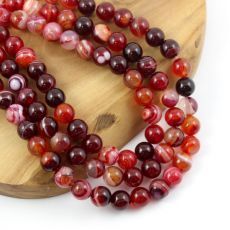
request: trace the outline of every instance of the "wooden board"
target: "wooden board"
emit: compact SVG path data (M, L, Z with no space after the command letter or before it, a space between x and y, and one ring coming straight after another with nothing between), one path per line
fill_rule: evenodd
M38 54L40 59L46 63L50 73L56 76L59 87L63 88L66 93L67 101L73 105L76 110L77 117L85 119L89 124L91 132L95 132L102 136L105 145L114 145L121 147L143 129L144 125L140 118L140 110L133 101L133 97L132 92L123 85L122 78L111 73L109 69L96 66L93 63L82 60L73 52L64 51L58 44L46 42L41 38L31 34L14 30L12 33L22 36L25 40L27 46L33 47ZM194 72L198 64L204 36L205 20L205 0L127 0L112 0L116 7L127 7L134 12L135 16L144 16L150 21L151 25L162 28L165 32L167 38L174 38L180 43L182 48L181 55L188 58L192 61ZM24 198L38 198L54 196L65 192L65 190L58 189L52 182L52 174L44 173L39 164L39 159L30 155L27 149L27 143L19 138L16 131L16 127L6 122L4 112L0 110L0 193L9 196ZM163 59L158 49L149 48L146 44L143 38L142 42L144 49L144 53L154 56L159 62L159 70L167 70L170 62ZM84 170L80 167L76 173L80 177L84 177ZM127 32L130 42L136 40ZM113 30L121 30L112 26Z

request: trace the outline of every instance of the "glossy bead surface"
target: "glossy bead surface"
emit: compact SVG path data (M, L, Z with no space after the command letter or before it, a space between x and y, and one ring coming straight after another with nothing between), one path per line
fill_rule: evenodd
M29 17L27 21L27 29L32 33L37 34L41 34L46 24L46 19L43 17L39 15L33 15Z
M67 134L60 132L56 132L54 136L50 139L50 144L53 151L57 153L63 153L67 152L70 148L71 146L71 142L69 136Z
M73 10L77 8L78 6L78 1L76 0L60 0L60 2L61 6L62 6L66 9L73 9Z
M19 104L13 104L9 106L6 111L6 117L7 121L16 125L20 124L21 122L25 120L24 111L23 107Z
M178 77L188 77L190 75L191 71L191 65L189 61L187 59L183 58L178 58L175 60L174 61L172 65L172 73Z
M82 16L83 17L79 17L76 21L74 25L74 28L78 35L83 36L87 36L91 35L94 29L94 24L92 20L88 17Z
M149 178L155 178L159 176L161 172L161 166L159 162L155 160L147 160L142 163L141 170L143 175Z
M115 147L103 147L99 153L98 155L98 159L103 162L103 163L107 165L111 165L115 164L118 158L119 152L117 148Z
M165 114L165 119L168 124L169 125L173 127L179 126L184 122L185 118L184 112L180 109L175 107L168 109Z
M22 89L27 87L27 80L25 76L21 74L15 74L11 76L8 81L8 85L10 90L14 92L17 92L21 90Z
M99 18L105 21L107 21L111 20L114 16L115 12L115 8L114 7L111 3L107 2L102 2L104 3L101 3L97 6L96 13Z
M179 94L173 89L167 89L169 90L165 90L162 94L161 101L164 106L165 104L165 106L170 108L176 106L179 100Z
M119 52L123 50L125 47L127 43L127 39L125 35L123 33L119 32L116 32L111 34L108 40L108 45L111 50L115 52Z
M169 39L167 40L165 40L163 44L162 44L160 48L162 55L166 58L171 59L175 57L179 54L180 49L179 45L175 40Z
M111 204L112 204L114 208L121 210L128 208L130 202L130 198L129 194L126 191L121 190L114 192L112 195L111 200Z
M74 179L73 170L69 167L63 166L55 173L54 177L54 181L57 186L61 188L69 188L73 185L74 181Z
M27 114L28 113L29 120L33 122L38 122L42 120L46 115L47 111L46 105L44 103L40 102L36 102L32 103L29 107L28 110Z
M23 11L24 11L29 15L36 15L38 13L42 6L40 1L36 0L26 0L23 6Z
M54 108L58 106L60 104L64 103L65 101L65 96L64 92L60 89L56 88L54 88L50 90L46 93L46 102L49 106Z
M60 37L60 43L62 47L63 48L67 50L73 50L75 49L77 44L79 41L79 37L76 32L75 32L71 30L66 30L68 31L63 32Z
M40 92L45 93L49 91L50 90L55 87L56 83L56 81L54 77L52 75L48 74L41 74L43 75L39 76L38 81L37 79L36 85Z
M74 25L76 20L76 16L74 12L71 10L62 10L59 14L57 20L58 24L60 24L60 25L63 29L64 30L68 30L72 29Z
M27 68L27 72L30 78L33 78L31 79L37 80L41 75L46 73L46 67L44 63L38 61L34 61L36 62L33 62L30 64L29 65Z
M109 189L103 186L97 186L99 187L95 187L92 191L91 196L91 200L93 203L95 205L99 207L101 206L105 206L109 204L111 199L111 193Z
M22 121L18 126L18 127L17 131L19 136L23 139L28 140L37 135L38 131L37 125L36 124L29 121Z
M135 17L130 25L130 29L133 34L134 35L138 37L141 37L145 35L149 29L149 22L143 17L137 17L136 19Z
M195 117L190 115L191 116L187 116L181 126L182 131L186 134L190 136L194 135L198 133L200 129L200 124L199 120Z
M12 12L17 10L21 10L23 8L24 0L5 0L4 4L7 10L11 11Z
M55 22L51 22L47 24L46 24L43 30L43 36L46 40L51 41L55 41L59 40L61 35L63 31L61 26L57 23Z
M5 45L5 49L7 53L11 56L15 56L18 51L24 46L24 43L21 38L20 38L16 36L11 36L6 40Z
M139 186L142 182L143 180L143 176L141 171L139 170L141 169L136 168L133 168L126 170L124 174L124 182L130 187L135 187Z
M137 162L137 157L135 153L129 150L124 150L119 153L118 160L117 159L118 164L121 168L126 170L135 167L135 166Z
M143 106L147 106L151 104L153 100L153 92L148 88L140 88L135 91L135 100L138 104Z
M158 91L162 91L164 90L168 87L169 83L169 79L167 75L165 73L161 72L156 72L151 78L149 82L150 87L154 90Z
M127 71L124 75L124 84L128 87L132 89L136 89L142 86L143 78L140 72L134 69L131 69Z
M145 106L142 111L141 115L143 120L144 120L144 122L151 124L155 124L159 122L161 120L162 116L162 111L160 107L156 105L151 105L149 106Z
M84 141L84 147L87 153L90 154L97 153L101 150L102 146L102 140L98 135L94 134L91 134L87 135Z
M177 147L181 145L184 139L184 134L181 129L172 127L167 130L166 131L165 133L164 140L167 144L173 147Z
M146 40L147 42L150 46L155 47L162 45L164 43L165 37L164 33L161 29L157 28L151 28L146 34Z
M133 20L133 14L129 10L125 8L120 8L122 9L119 9L115 11L114 20L115 23L118 27L125 28L129 26Z
M96 42L101 43L108 42L110 35L111 37L112 32L108 26L104 24L99 24L95 25L93 33L93 37Z
M110 62L110 67L113 73L120 75L120 74L124 74L126 71L128 67L128 65L127 61L124 57L120 55L116 55L116 56L111 57Z
M142 187L138 187L136 188L131 192L130 199L130 203L133 208L138 208L142 207L146 205L150 202L150 194L148 190Z
M39 12L41 16L43 16L46 20L48 22L56 22L57 20L57 16L58 18L59 11L56 5L52 4L47 4L47 3L43 5Z
M196 100L190 97L183 97L181 98L180 98L178 103L177 103L176 107L180 108L185 114L186 115L192 115L196 113L198 109L198 105L196 101L194 101Z
M159 143L163 140L164 136L164 131L159 125L155 125L151 124L153 125L148 126L145 131L145 137L149 143L155 144Z
M8 29L6 27L0 26L0 43L4 43L8 38L10 34Z
M70 105L65 103L61 103L63 104L58 105L55 110L54 113L54 118L59 122L65 124L67 124L73 120L75 113L73 107Z
M136 154L138 159L142 161L150 159L152 159L152 158L154 154L154 148L151 143L146 142L142 142L140 143L136 146L135 151Z
M173 166L177 167L177 168L183 172L185 172L189 170L191 168L192 164L192 160L191 156L185 153L177 152L179 153L176 153L173 159Z
M200 143L198 139L196 137L192 136L186 136L181 146L182 151L187 154L192 155L198 152L200 148Z
M7 109L10 105L14 104L15 100L15 97L13 93L9 91L5 90L1 91L0 92L0 109Z
M31 138L28 142L28 149L32 155L38 156L42 156L47 150L47 146L46 142L44 138L37 136L35 136Z
M104 173L104 177L103 175L104 180L109 186L116 187L118 186L122 183L123 179L123 173L118 167L114 166L110 166L107 168L106 169Z
M108 64L111 58L111 52L105 47L99 47L95 49L93 55L93 59L96 64L99 65L103 66L104 65Z
M12 60L6 60L4 61L3 61L0 67L0 71L2 75L6 78L10 78L13 75L18 73L19 72L19 68L16 62Z
M69 150L67 155L69 162L73 165L81 165L85 163L87 158L87 155L84 149L82 148L80 148L76 146L73 147Z
M174 150L171 146L164 143L162 143L160 144L155 147L155 155L154 153L155 158L158 162L163 164L171 162L173 158L174 154Z
M79 200L84 200L90 197L92 190L91 186L87 180L76 180L73 185L71 189L71 191L74 197L78 199Z
M128 43L123 51L123 53L124 57L128 60L126 61L132 62L136 62L141 59L143 52L143 51L140 45L134 42L130 43Z
M88 176L93 178L97 178L101 177L104 173L105 171L105 167L104 163L100 161L95 159L93 159L89 160L86 164L86 172Z
M51 152L46 152L46 153L42 155L41 160L40 160L42 168L46 171L49 172L55 171L59 168L61 163L61 159L59 155L55 153Z
M43 136L44 134L44 136L49 138L53 137L58 130L58 125L56 121L51 117L45 117L40 121L39 126L40 130Z
M87 135L88 130L88 126L87 125L84 121L79 119L74 119L76 120L71 121L68 126L67 130L70 137L75 141L81 141L85 139Z
M152 181L149 187L149 189L151 196L154 200L159 200L167 196L169 193L170 188L169 187L165 181L161 179L157 179Z
M17 29L24 30L28 27L27 26L28 15L25 11L21 10L18 10L13 12L12 11L10 19L11 23L12 26Z
M16 54L16 63L25 68L26 67L37 59L35 52L33 49L25 47L21 48Z
M183 176L181 172L178 168L174 167L170 167L166 169L163 174L163 178L167 184L171 187L176 185L180 183L182 179Z
M6 9L2 7L0 7L0 26L8 27L10 23L10 16L11 16L10 12Z
M195 85L192 79L188 78L184 77L186 78L182 78L177 81L176 85L176 89L178 93L179 94L183 96L186 96L187 97L191 95L195 90Z
M35 91L30 88L24 88L20 90L18 94L17 99L18 103L25 107L27 107L31 104L37 100L37 95Z
M157 67L157 63L156 60L149 56L143 56L137 63L137 67L139 71L142 75L142 76L146 78L148 77L152 77L152 76L155 72Z
M87 60L92 58L94 50L94 45L88 40L80 40L77 44L76 46L76 50L80 57L83 59Z
M78 8L81 13L88 16L92 15L96 7L95 1L93 0L79 0L79 4Z

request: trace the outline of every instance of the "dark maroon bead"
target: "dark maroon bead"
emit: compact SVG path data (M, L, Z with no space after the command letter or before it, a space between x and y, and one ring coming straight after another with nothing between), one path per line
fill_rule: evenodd
M4 110L6 109L11 105L15 103L15 97L13 93L9 91L1 91L0 94L0 109L4 109Z
M125 183L129 186L131 187L135 187L139 186L142 182L143 180L143 176L141 172L138 168L134 168L130 169L129 168L126 172L125 170L124 176L123 178Z
M145 56L141 58L137 63L137 67L139 71L142 75L144 77L151 77L155 72L157 67L157 63L155 59L149 56Z
M75 31L81 36L87 36L91 34L92 34L94 28L94 24L92 20L88 17L87 17L81 16L83 17L79 17L76 21L74 27Z
M78 10L83 14L89 16L93 14L95 10L96 6L95 1L93 0L80 0L79 3Z
M128 63L126 59L122 56L119 55L111 57L110 62L110 67L112 71L112 72L119 75L120 74L124 74L126 71L128 67Z
M111 20L114 16L115 12L115 8L114 8L113 4L112 4L109 2L104 2L102 3L101 3L97 6L96 13L99 18L105 21L107 21Z
M162 55L166 58L171 59L175 57L179 54L180 49L179 45L175 40L169 39L167 41L166 39L162 45L161 46L161 50L160 48Z
M64 92L60 89L56 88L54 88L50 90L46 93L46 102L49 106L54 108L58 106L60 104L64 102L65 102L65 96Z
M35 91L30 88L24 88L20 90L17 98L17 102L22 105L22 106L27 107L31 104L37 100L37 95Z
M76 146L75 148L75 146L73 147L69 150L67 155L68 159L72 165L81 165L85 163L87 158L87 156L86 151L82 148Z
M0 90L1 92L4 88L4 84L1 78L0 81Z
M140 45L134 42L130 43L128 43L123 51L123 53L124 57L128 60L126 61L132 62L136 62L141 59L143 52L143 51Z
M29 121L22 121L19 125L17 131L18 131L18 135L23 139L27 140L37 135L38 133L37 125L36 124Z
M91 195L91 199L94 205L99 206L105 206L109 204L111 199L111 193L109 189L103 186L97 186L99 187L95 187L92 191Z
M141 168L143 175L149 178L155 178L159 176L161 172L161 166L157 161L153 160L147 160L145 161L144 161Z
M150 46L155 47L162 45L164 43L165 37L164 33L161 29L157 28L151 28L146 34L146 40L147 42Z
M76 141L80 141L86 138L88 130L88 126L87 125L84 121L79 119L77 119L73 120L73 121L69 123L67 130L69 135L72 139Z
M148 142L142 142L140 143L136 146L135 151L136 154L138 159L142 161L150 159L152 159L152 158L154 154L154 148L152 144Z
M30 64L29 65L27 68L27 72L30 78L35 79L33 80L37 80L39 77L40 76L45 73L46 73L47 70L45 64L40 62L34 62Z
M13 75L18 73L19 72L19 68L16 62L12 60L6 60L4 61L3 61L0 67L0 71L2 75L6 78L10 78Z
M102 140L98 135L94 134L91 134L87 135L84 141L84 148L88 154L91 154L96 153L100 151L102 147Z
M56 80L52 75L48 74L42 74L38 79L36 85L37 83L37 87L41 92L45 93L49 91L50 89L54 88L56 84Z
M20 37L16 36L10 36L5 42L5 51L11 56L15 56L18 51L24 46L24 42L23 41Z
M34 122L38 122L42 120L46 115L47 111L47 109L45 105L46 104L44 104L40 102L35 102L31 104L28 109L28 116L30 121Z
M116 10L114 17L114 21L117 26L122 28L126 28L127 27L132 23L133 19L133 15L130 10L129 10L125 8L121 8L121 9Z
M177 81L176 86L177 93L183 96L187 97L191 95L192 95L195 90L195 84L193 80L189 78L185 77L186 78L182 78Z
M4 43L6 41L10 34L9 35L9 30L6 28L2 26L0 26L0 43Z
M42 167L45 171L50 172L58 170L60 166L61 162L61 158L58 154L51 152L46 152L41 158L40 162Z
M155 90L160 91L164 90L168 87L169 81L168 77L165 73L161 72L156 72L151 78L149 82L150 87Z
M58 125L56 121L51 117L45 117L40 121L39 126L41 133L47 137L51 138L52 137L53 137L58 130Z
M163 198L168 195L169 192L169 188L170 189L168 185L164 180L160 179L157 179L152 181L149 187L149 190L151 195L154 200L159 200Z
M121 190L114 192L111 198L111 203L113 206L115 208L120 210L128 208L130 203L130 198L129 194L125 191Z

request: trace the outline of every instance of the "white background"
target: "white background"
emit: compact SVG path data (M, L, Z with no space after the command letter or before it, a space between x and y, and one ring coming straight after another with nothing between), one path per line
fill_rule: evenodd
M177 188L165 199L161 202L149 205L141 210L119 212L108 208L104 208L99 209L95 207L88 201L80 202L74 199L68 194L54 198L38 200L26 200L16 199L0 196L0 230L26 229L40 230L43 229L107 229L139 229L143 228L150 229L186 229L186 230L218 228L223 230L230 229L230 179L230 127L229 123L230 117L230 32L230 1L226 0L207 0L207 8L208 15L206 37L205 45L200 65L195 80L197 87L195 96L199 101L200 109L198 115L202 122L202 130L200 134L200 138L202 142L202 148L199 154L194 158L194 165L191 171L185 176L182 184ZM136 141L132 141L131 145L135 145Z

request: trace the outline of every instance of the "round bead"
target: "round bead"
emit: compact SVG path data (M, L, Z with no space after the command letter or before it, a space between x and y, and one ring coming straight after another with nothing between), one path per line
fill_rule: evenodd
M31 104L28 109L28 116L30 121L34 122L38 122L42 120L46 115L47 111L46 105L44 103L40 102L35 102Z
M84 140L86 138L88 130L88 126L87 125L84 121L79 119L74 119L76 120L71 121L68 126L67 130L70 137L75 141Z
M93 33L93 37L96 42L101 43L108 42L110 35L111 37L112 32L108 26L104 24L99 24L95 25Z
M18 127L17 131L19 136L23 139L28 140L37 135L38 131L37 125L36 124L29 121L22 121L18 126Z
M54 88L56 84L56 80L55 79L52 75L48 74L42 74L38 79L36 83L37 87L40 91L40 92L45 93L46 93L50 90Z
M179 153L176 153L173 159L173 166L177 167L179 169L183 172L185 172L189 170L191 168L192 164L192 160L191 156L185 153L177 152Z
M135 91L135 100L139 105L146 106L151 104L153 100L153 92L148 88L140 88Z
M146 34L146 40L149 45L153 47L161 46L164 42L165 38L165 34L164 33L161 29L157 28L151 28Z
M179 126L184 122L185 118L184 112L180 109L175 107L168 109L165 114L165 119L168 124L169 125L173 127Z
M166 58L171 59L175 57L179 54L180 49L179 45L175 40L169 39L167 40L165 40L163 44L162 44L160 48L162 55Z
M99 187L95 187L92 191L91 196L91 201L92 201L94 205L99 207L101 206L105 206L109 204L111 199L111 193L109 189L103 186L97 186Z
M121 210L128 208L130 201L130 197L128 193L124 191L120 190L115 192L114 192L111 198L111 204L112 204L114 208Z
M15 100L15 97L13 93L9 91L3 90L4 91L0 91L0 109L4 109L4 110L8 108L10 105L14 104Z
M152 158L154 154L154 148L151 143L146 142L142 142L140 143L136 146L135 151L136 154L138 159L142 161L150 159L152 159Z
M122 183L123 179L123 173L118 167L114 166L110 166L105 170L104 175L103 177L105 182L110 186L115 187L119 186Z
M151 78L149 82L149 84L151 88L157 91L161 91L166 89L168 87L169 83L169 79L167 75L165 73L161 72L156 72Z
M187 154L192 155L198 152L200 148L200 143L198 139L196 137L192 136L186 136L181 146L182 151Z
M186 115L192 115L196 113L198 109L198 105L196 101L193 98L189 97L181 97L179 101L176 106L182 110L185 114Z
M145 35L149 29L149 22L143 17L136 17L138 18L134 18L134 19L130 25L130 29L133 34L134 35L138 37L141 37Z
M29 17L27 21L27 29L32 33L37 34L41 34L46 24L46 19L43 17L39 15L33 15Z
M111 50L115 52L119 52L123 50L125 47L127 43L127 39L125 35L123 33L119 32L116 32L111 34L108 40L108 45Z
M82 16L83 17L79 17L76 21L74 25L74 28L78 35L83 36L87 36L91 35L94 29L94 24L92 20L88 17Z
M46 93L46 102L49 106L54 108L58 106L60 104L64 103L65 101L65 97L64 93L61 89L55 88L54 88L50 90Z
M0 26L0 43L4 43L9 37L10 35L9 31L6 27Z
M18 73L19 72L19 68L16 62L12 60L6 60L4 61L3 61L0 67L0 71L2 75L6 78L10 78L13 75Z
M178 168L174 167L169 167L169 168L165 170L163 174L163 178L169 186L174 186L180 183L182 179L183 176L181 172Z
M40 1L36 0L26 0L23 6L23 11L24 11L29 15L36 15L38 13L42 6Z
M141 170L143 175L149 178L155 178L159 176L161 172L161 167L160 163L154 160L147 160L142 163Z
M31 104L37 100L37 95L35 91L30 88L24 88L19 91L17 99L18 103L25 107L27 107Z
M59 155L55 153L51 152L46 152L41 158L40 162L43 169L48 172L56 171L60 166L61 162L61 159Z
M45 117L40 121L39 126L41 132L44 136L49 138L53 137L58 130L58 125L56 121L51 117Z
M12 12L17 10L21 10L22 9L24 4L24 0L5 0L4 3L4 7L5 5L6 9Z
M195 90L195 85L192 79L188 78L182 78L178 80L176 84L176 89L178 93L179 94L183 96L186 96L187 97L191 95Z
M169 194L169 189L170 189L166 182L164 180L160 179L157 179L152 181L149 187L149 189L151 196L154 200L159 200L165 197Z
M136 62L141 59L143 52L143 51L140 45L134 42L130 43L128 43L123 51L123 53L124 57L128 60L126 61L132 62Z
M129 10L125 8L120 8L122 9L119 9L115 11L114 20L115 23L118 27L125 28L129 26L133 20L133 15Z
M7 121L16 125L17 125L23 121L25 120L24 114L24 110L22 106L19 104L13 104L9 106L6 111L6 117Z
M64 103L59 105L58 105L55 110L54 113L54 117L58 122L62 123L67 124L73 120L75 113L73 107L71 105Z
M28 149L32 155L38 156L42 156L47 150L47 146L46 142L44 138L37 136L35 136L31 138L28 142Z
M172 65L172 73L178 77L188 77L190 75L191 71L191 67L190 63L187 59L183 58L178 58L175 60L174 61Z
M7 53L11 56L15 56L18 51L24 46L24 43L21 38L20 38L16 36L11 36L6 40L5 45L5 49Z
M28 48L24 47L20 49L16 54L16 63L25 68L26 67L34 61L36 60L36 55L33 49Z
M97 153L101 150L102 146L102 141L100 137L98 135L94 134L91 134L87 135L84 141L84 149L86 150L87 154L90 154Z
M196 117L192 116L187 116L181 126L183 132L188 135L190 136L194 135L199 132L200 128L200 123L198 119Z
M60 37L60 43L62 47L63 48L67 50L73 50L75 49L77 44L79 40L79 37L76 32L75 32L71 30L66 30L68 31L63 32Z
M128 67L128 65L127 61L124 57L120 55L116 55L116 56L111 57L110 62L110 67L113 73L120 75L118 74L124 74L126 71Z
M40 12L39 12L41 16L43 16L46 20L48 22L56 22L57 20L57 16L58 18L59 11L56 5L52 4L44 4L40 10Z
M104 173L105 171L105 167L104 163L100 161L95 159L93 159L89 160L86 164L86 171L88 176L93 178L97 178L101 177Z
M139 71L142 75L143 77L148 78L146 77L151 77L155 72L157 67L157 63L156 60L149 56L145 56L141 58L137 63L137 67Z
M172 127L173 128L170 128L165 132L164 141L169 145L173 147L177 147L181 145L184 139L184 134L181 129Z
M135 187L139 186L142 182L143 180L143 176L141 172L138 168L133 168L126 170L124 174L124 182L130 187Z
M80 148L76 146L73 147L69 150L67 155L68 159L72 165L80 165L85 164L87 157L87 155L84 149L82 148Z
M99 47L95 49L93 55L93 59L96 64L99 65L103 66L104 65L108 64L111 58L111 53L107 48L103 47Z
M62 6L66 9L73 9L73 10L77 8L78 6L78 1L76 0L60 0L60 2L61 6Z
M95 1L93 0L80 0L79 3L78 10L83 14L88 16L92 15L96 7Z
M91 59L93 55L94 49L94 45L88 40L81 40L77 43L76 48L76 50L80 57L85 60Z
M118 158L119 152L117 148L115 147L103 147L99 153L98 155L98 159L104 163L108 165L112 165L115 164Z
M46 68L45 64L37 61L33 62L30 64L29 65L27 68L27 72L30 78L36 80L41 76L41 75L46 73Z
M58 24L60 24L60 25L63 29L64 30L70 30L72 29L74 25L76 20L76 16L74 12L71 10L62 10L59 14L57 20Z
M162 128L158 125L151 124L153 125L148 126L145 131L145 137L147 140L149 142L153 144L157 144L159 143L163 140L164 136L164 132Z
M24 75L20 74L15 74L11 76L8 81L9 89L15 92L17 92L26 87L27 87L27 80Z
M137 157L135 153L129 150L124 150L120 152L118 157L118 161L117 161L119 166L123 169L128 170L126 169L130 169L134 167L135 167L135 166L137 162Z
M151 124L155 124L159 122L161 120L162 116L162 111L160 107L156 105L150 105L152 106L148 106L144 107L144 108L141 115L142 115L142 119L147 123Z
M179 100L179 96L177 92L176 91L172 89L167 89L169 90L165 90L162 94L161 101L164 106L165 104L165 106L170 108L176 106Z
M158 145L155 148L155 158L158 162L163 164L171 162L174 155L174 149L170 146L166 144L162 143Z
M89 198L91 194L92 190L91 186L87 180L76 180L73 185L71 189L71 191L74 197L78 199L79 200L84 200Z
M53 151L57 153L63 153L67 152L70 148L71 146L71 142L69 136L67 134L60 132L56 132L56 133L50 140L50 144Z
M74 179L73 170L71 168L64 166L62 167L55 173L54 178L55 183L58 187L63 188L69 188L73 185Z
M138 187L136 188L131 192L130 199L130 203L133 208L137 208L142 207L146 205L150 202L150 194L148 190L142 187Z
M6 9L2 7L0 7L0 26L8 27L10 23L10 16L11 16L10 12Z
M28 15L25 11L21 10L18 10L13 12L12 11L10 19L11 23L12 26L17 29L24 30L27 28Z
M102 2L104 3L101 3L97 6L96 13L99 18L105 21L107 21L111 20L114 16L115 12L115 8L114 7L111 3L107 2Z
M143 78L139 71L138 71L134 69L131 69L127 71L124 75L124 84L128 87L132 89L136 89L142 86Z
M63 31L61 26L57 23L55 22L51 22L47 24L46 24L43 30L43 36L46 40L51 41L55 41L59 40L61 35Z

